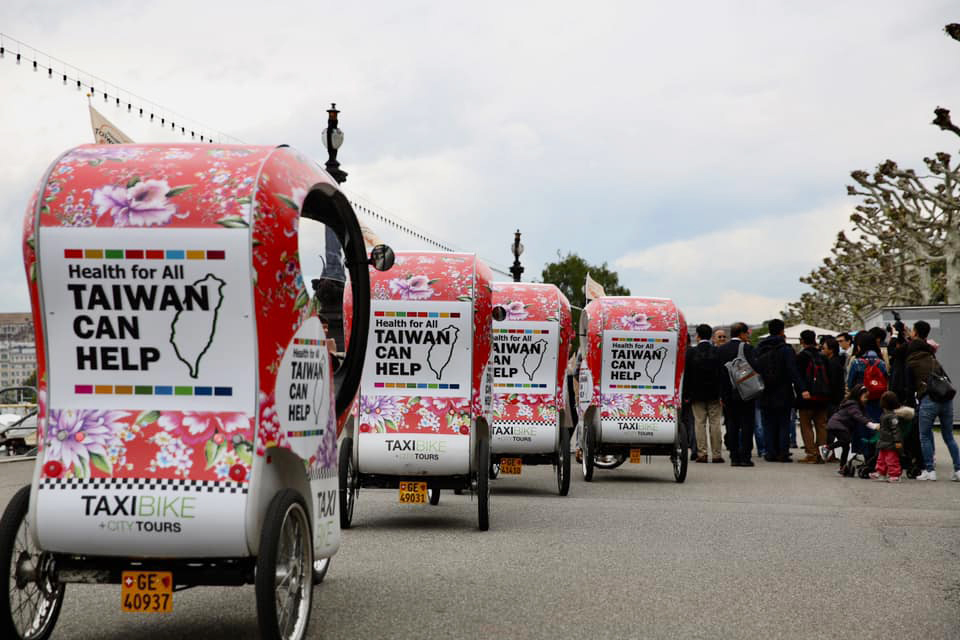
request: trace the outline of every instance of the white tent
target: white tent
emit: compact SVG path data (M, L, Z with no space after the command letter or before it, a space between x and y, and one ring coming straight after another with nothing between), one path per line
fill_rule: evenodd
M784 332L787 344L796 345L800 343L800 333L806 330L811 330L816 334L818 339L822 335L836 336L839 332L830 329L826 329L806 324L800 324L789 327L786 327Z

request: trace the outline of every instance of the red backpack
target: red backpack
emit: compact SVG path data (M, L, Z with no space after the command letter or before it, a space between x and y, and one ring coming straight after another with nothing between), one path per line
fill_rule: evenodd
M878 358L870 362L869 360L863 359L866 366L863 383L868 393L868 398L874 401L879 400L888 388L887 377L879 365L882 361Z

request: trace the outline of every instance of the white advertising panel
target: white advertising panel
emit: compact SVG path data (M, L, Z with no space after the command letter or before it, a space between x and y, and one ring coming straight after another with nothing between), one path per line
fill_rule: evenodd
M676 332L646 332L606 330L603 334L602 368L601 375L601 394L636 394L670 396L674 395L674 383L676 360Z
M329 370L329 356L320 319L312 316L301 325L284 354L277 375L275 390L277 414L283 426L290 449L307 461L316 453L320 440L331 419L331 374Z
M42 227L38 232L44 317L47 342L50 407L59 408L242 411L253 414L255 401L256 341L250 275L250 239L246 230L188 229L159 229L146 234L111 228Z
M506 421L496 421L492 428L491 452L497 454L506 454L549 453L555 451L559 434L557 425L532 422Z
M248 555L245 536L246 486L231 482L180 480L107 478L63 479L45 478L40 480L37 517L39 542L44 550L79 554L139 557L148 552L151 556L192 557L237 557Z
M473 310L469 302L435 302L408 300L372 300L371 325L361 389L362 394L382 395L452 397L471 396L472 336Z
M466 474L469 470L469 454L470 438L463 435L441 435L417 433L363 433L358 442L359 472L367 474L407 475L445 475Z
M517 393L531 395L554 394L556 390L556 375L559 344L556 322L503 321L494 323L492 331L492 352L491 361L494 379L494 391L499 394Z
M661 444L675 442L675 421L658 421L646 419L642 417L616 417L601 419L601 442L611 444Z
M339 484L336 472L336 466L324 471L322 478L310 480L310 489L313 499L314 520L313 525L313 534L314 554L316 558L332 557L339 548L341 533L339 518L337 511L339 507Z

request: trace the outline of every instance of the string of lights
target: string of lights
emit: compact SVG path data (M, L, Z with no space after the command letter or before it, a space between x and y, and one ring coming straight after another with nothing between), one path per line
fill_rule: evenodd
M0 32L0 59L10 58L18 65L32 68L34 72L45 71L49 80L60 79L65 88L75 86L78 91L85 91L92 100L102 95L104 102L122 110L125 105L127 113L137 115L162 128L168 128L175 133L179 130L182 136L205 143L247 144L244 141L197 122L68 63L45 53L13 37ZM437 249L448 252L458 251L451 244L434 238L394 215L389 215L365 198L361 202L356 195L346 194L355 211ZM494 272L506 276L511 275L500 265L485 260Z

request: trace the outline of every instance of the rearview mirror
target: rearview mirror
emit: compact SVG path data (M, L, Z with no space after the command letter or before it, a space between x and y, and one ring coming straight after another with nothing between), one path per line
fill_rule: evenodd
M505 320L507 316L507 312L505 308L501 305L495 305L492 310L492 315L493 319L499 322Z
M390 270L394 264L395 260L395 254L391 247L383 244L379 244L372 248L370 254L369 263L377 270L382 272Z

